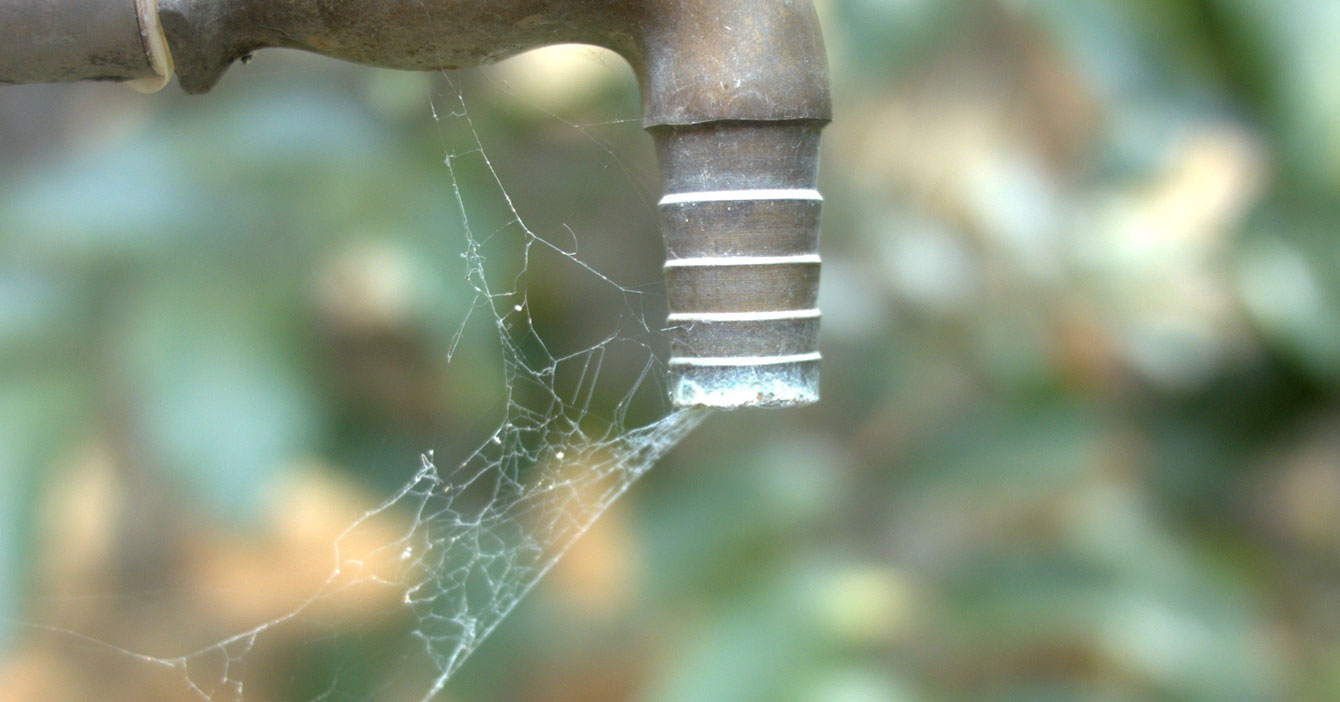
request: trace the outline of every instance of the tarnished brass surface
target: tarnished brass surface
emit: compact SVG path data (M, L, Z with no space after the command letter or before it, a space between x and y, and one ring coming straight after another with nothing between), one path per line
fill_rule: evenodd
M361 0L357 2L326 0L160 0L160 12L184 90L194 93L209 90L231 62L265 47L297 48L369 65L410 70L429 70L484 65L542 45L571 42L597 44L620 53L633 65L643 86L646 125L683 124L723 120L829 119L830 113L826 58L811 0Z

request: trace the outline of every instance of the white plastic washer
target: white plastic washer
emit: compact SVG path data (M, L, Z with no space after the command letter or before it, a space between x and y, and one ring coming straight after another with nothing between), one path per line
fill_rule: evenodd
M137 12L141 35L147 56L152 67L157 75L128 81L130 87L142 93L154 93L165 87L170 80L174 67L170 50L161 24L156 0L136 0Z

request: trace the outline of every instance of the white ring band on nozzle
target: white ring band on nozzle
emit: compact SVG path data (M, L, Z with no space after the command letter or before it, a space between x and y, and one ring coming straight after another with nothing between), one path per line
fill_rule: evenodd
M160 21L157 0L136 0L136 4L141 36L147 56L156 76L131 80L126 83L136 91L144 93L154 93L166 86L169 81L174 68L171 53Z

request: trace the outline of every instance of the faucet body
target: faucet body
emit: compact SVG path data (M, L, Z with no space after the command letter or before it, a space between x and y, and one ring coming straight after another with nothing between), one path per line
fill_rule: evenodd
M209 91L231 63L265 47L297 48L368 65L407 70L438 70L487 64L530 49L558 43L585 43L613 49L632 64L643 91L644 125L655 140L666 192L660 206L670 312L672 399L677 406L795 406L818 400L818 236L820 201L817 184L819 130L832 118L827 63L817 16L808 0L261 0L0 0L0 83L83 79L148 80L165 73L149 50L164 35L181 86L188 94Z

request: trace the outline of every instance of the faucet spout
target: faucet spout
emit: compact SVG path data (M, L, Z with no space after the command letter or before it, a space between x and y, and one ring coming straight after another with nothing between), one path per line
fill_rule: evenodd
M822 199L817 188L820 131L832 117L827 61L817 18L809 0L687 0L660 3L640 35L644 62L638 67L644 95L644 122L656 143L666 193L659 205L666 256L665 272L670 311L672 399L677 406L722 408L800 406L819 398L819 220Z

